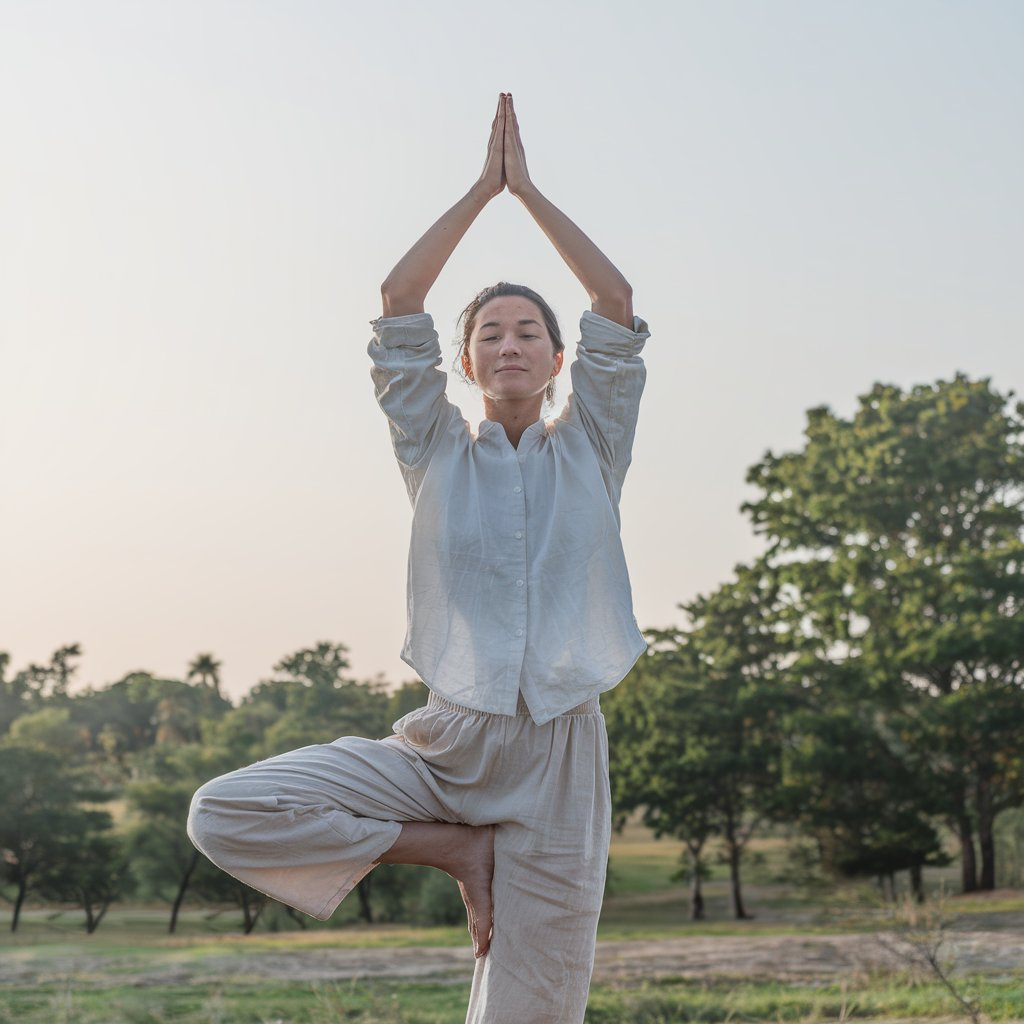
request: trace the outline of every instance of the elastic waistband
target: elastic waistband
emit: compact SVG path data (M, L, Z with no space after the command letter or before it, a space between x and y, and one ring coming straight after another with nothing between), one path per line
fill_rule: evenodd
M427 707L454 711L471 715L500 718L505 717L513 717L499 713L485 711L456 703L431 691L428 697ZM555 717L562 717L591 715L600 713L600 703L598 698L594 698L568 710ZM514 717L529 717L530 712L523 697L520 692Z

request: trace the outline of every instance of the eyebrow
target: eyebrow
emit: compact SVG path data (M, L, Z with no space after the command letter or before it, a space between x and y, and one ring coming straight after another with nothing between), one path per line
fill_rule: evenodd
M519 326L530 325L541 326L539 322L533 319L522 319L516 322ZM500 322L492 321L491 322L487 322L481 325L482 328L497 327L501 326Z

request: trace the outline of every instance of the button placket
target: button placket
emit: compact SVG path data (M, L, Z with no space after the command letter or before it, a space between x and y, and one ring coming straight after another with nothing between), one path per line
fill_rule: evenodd
M512 537L516 543L512 544L511 550L515 555L510 567L511 584L517 596L516 611L512 621L508 624L514 640L520 663L520 672L525 651L525 638L528 610L528 589L526 585L527 573L525 537L526 533L526 499L522 481L521 468L517 459L515 464L518 480L511 489L513 497Z

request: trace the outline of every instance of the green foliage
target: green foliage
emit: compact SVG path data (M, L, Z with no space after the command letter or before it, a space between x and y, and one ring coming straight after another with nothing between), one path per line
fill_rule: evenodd
M801 687L817 719L806 722L801 741L825 728L833 713L844 713L862 749L888 765L866 771L879 785L870 804L877 809L915 806L905 829L889 821L875 838L855 837L854 846L880 848L913 845L923 857L936 845L921 817L938 810L959 833L963 844L965 889L974 887L972 831L977 830L982 854L981 886L994 886L993 821L998 811L1024 802L1024 765L1018 737L1024 732L1024 460L1022 407L992 389L989 382L958 377L905 391L877 384L848 421L823 408L809 412L804 449L783 455L767 454L747 478L761 493L745 507L770 546L763 564L775 577L786 603L779 616L794 651L793 688ZM835 787L842 785L841 769L830 773ZM888 774L889 796L881 794ZM819 743L818 765L826 759Z
M81 867L80 849L106 841L100 837L110 829L111 819L108 813L89 806L105 796L81 771L67 765L58 754L32 748L9 745L0 749L0 862L0 878L13 892L12 932L17 929L22 906L30 888L37 886L45 888L47 881L63 874L69 875Z
M21 715L13 721L4 742L7 745L32 748L60 754L70 762L81 760L87 750L89 738L80 726L73 722L70 709L67 705L58 707L48 706Z
M60 859L49 864L36 885L38 893L43 899L63 904L70 903L82 909L85 916L84 926L88 935L95 932L112 904L122 896L127 873L127 851L123 839L109 831L88 831L58 837L65 849Z
M82 653L79 645L68 645L55 651L48 665L32 663L18 672L10 679L5 678L10 656L5 652L0 652L0 735L6 732L16 718L27 712L37 711L47 705L55 706L67 700L69 684L76 668L71 661Z
M416 680L402 684L391 692L388 701L387 718L389 722L393 722L407 714L422 707L428 702L429 690L421 681Z
M134 672L107 688L87 691L75 698L72 706L73 717L88 730L91 748L98 757L125 776L129 775L132 756L155 746L172 746L199 741L205 723L217 720L231 708L230 702L207 687L190 685L179 680L157 678L146 672Z
M186 823L192 795L204 782L238 765L227 761L224 752L196 743L177 746L155 746L136 757L133 763L134 780L125 789L130 811L126 833L130 856L131 873L138 895L147 899L158 898L171 904L170 932L175 930L177 916L190 885L207 890L233 881L212 866L193 846L186 833Z
M1002 888L1024 888L1024 807L1005 810L997 819L995 828L1000 872L996 883Z
M344 645L321 642L313 647L295 652L275 664L276 678L258 684L222 726L221 736L232 730L237 716L251 736L259 726L264 726L249 752L256 757L264 757L346 735L380 737L388 732L388 698L381 684L356 682L344 677L348 664Z
M684 840L689 851L693 917L702 916L701 880L704 870L701 857L705 842L714 834L722 836L727 846L736 917L746 917L740 887L740 859L757 826L775 811L781 766L782 721L788 699L778 684L779 665L787 650L774 629L772 583L764 574L741 568L737 580L685 607L692 624L686 632L652 633L652 648L624 682L604 702L612 749L612 792L619 815L642 806L645 822L659 835L672 835Z

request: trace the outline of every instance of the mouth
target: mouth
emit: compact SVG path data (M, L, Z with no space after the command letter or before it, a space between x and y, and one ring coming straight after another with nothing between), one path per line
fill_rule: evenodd
M504 366L496 369L495 373L499 373L511 371L526 372L526 368L517 366Z

